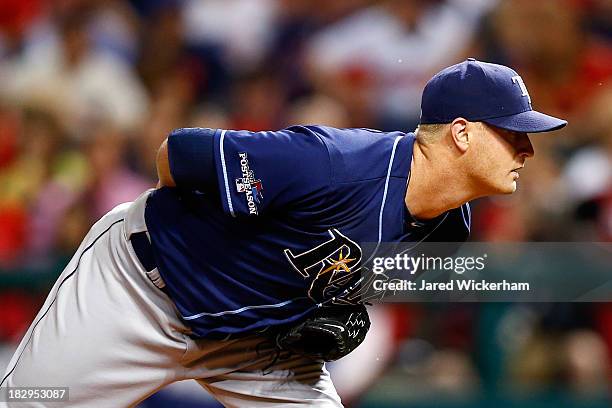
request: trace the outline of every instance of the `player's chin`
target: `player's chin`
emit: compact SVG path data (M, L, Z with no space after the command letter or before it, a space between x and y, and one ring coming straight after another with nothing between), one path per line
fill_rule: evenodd
M492 194L499 195L505 195L514 193L517 189L517 184L516 180L509 180L511 181L506 181L502 183L496 184L494 187L494 193Z

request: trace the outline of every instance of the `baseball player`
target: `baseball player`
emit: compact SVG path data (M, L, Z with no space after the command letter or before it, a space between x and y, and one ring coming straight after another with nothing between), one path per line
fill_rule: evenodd
M469 200L486 195L512 193L516 188L519 170L534 153L527 133L551 131L565 126L568 122L534 111L522 78L510 68L469 59L435 74L423 90L421 124L415 133L307 126L295 126L279 131L257 132L196 128L174 130L158 150L159 187L113 209L94 225L58 280L23 339L1 379L1 387L69 387L69 400L62 404L73 407L130 407L171 382L193 378L226 407L342 406L323 362L345 356L363 340L369 324L361 296L364 285L360 270L368 255L360 247L361 242L438 241L464 241L470 230ZM41 406L45 404L21 401L14 406Z

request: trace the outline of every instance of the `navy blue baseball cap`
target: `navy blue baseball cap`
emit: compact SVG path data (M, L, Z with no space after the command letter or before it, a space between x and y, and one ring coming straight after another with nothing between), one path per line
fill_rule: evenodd
M467 60L444 69L435 75L426 85L422 95L420 124L434 124L449 123L459 117L475 122L483 122L501 128L513 131L531 133L545 132L559 129L567 125L567 121L533 110L530 97L522 78L512 69L502 65L483 62L470 57Z

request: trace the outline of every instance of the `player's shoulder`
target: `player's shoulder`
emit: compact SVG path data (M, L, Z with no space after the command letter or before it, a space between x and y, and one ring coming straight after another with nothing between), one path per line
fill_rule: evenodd
M380 130L368 128L338 128L321 125L308 125L304 126L296 126L291 128L304 128L309 130L321 137L326 143L334 145L341 149L348 147L353 147L365 144L375 144L379 145L386 139L393 139L399 135L404 135L404 133L399 131L389 132L385 132Z
M310 125L302 127L315 134L321 139L328 149L334 175L334 180L338 182L352 182L386 177L389 164L399 140L410 136L401 131L387 132L366 128L339 128L317 125Z

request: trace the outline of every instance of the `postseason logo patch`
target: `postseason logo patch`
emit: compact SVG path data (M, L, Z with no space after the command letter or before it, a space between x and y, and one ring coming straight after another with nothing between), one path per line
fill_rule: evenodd
M263 189L261 180L256 179L253 170L251 170L249 164L247 152L242 152L238 154L240 161L240 168L242 175L241 177L236 179L236 188L238 193L243 193L245 194L249 211L249 215L258 215L258 210L257 206L260 204L263 197L262 193Z

